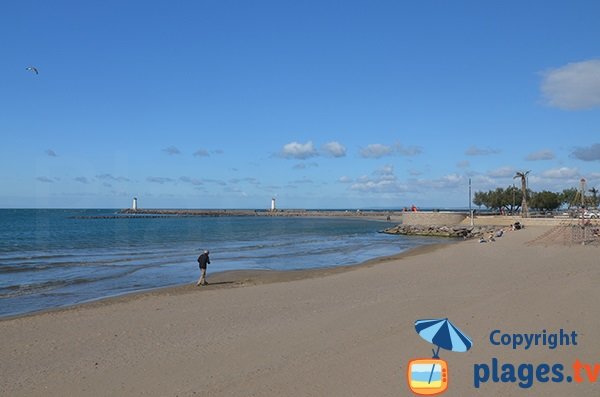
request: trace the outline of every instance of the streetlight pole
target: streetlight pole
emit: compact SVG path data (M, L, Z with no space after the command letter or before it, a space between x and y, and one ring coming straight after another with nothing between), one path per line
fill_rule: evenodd
M469 178L469 213L471 226L475 225L474 224L473 213L471 207L472 200L471 195L472 191L471 184L471 178Z
M512 191L512 199L511 216L514 215L515 205L515 190L516 188L513 182Z

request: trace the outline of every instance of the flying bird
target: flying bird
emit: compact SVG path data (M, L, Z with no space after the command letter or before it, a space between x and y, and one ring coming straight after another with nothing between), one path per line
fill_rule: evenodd
M38 70L36 70L38 69L32 66L30 66L25 69L32 72L33 72L37 75L39 74Z

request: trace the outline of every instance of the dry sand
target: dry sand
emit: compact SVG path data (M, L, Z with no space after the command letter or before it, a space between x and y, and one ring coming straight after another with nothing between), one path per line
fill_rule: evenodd
M416 319L447 317L473 339L473 348L467 353L439 352L448 362L450 376L448 396L600 396L600 383L536 383L529 389L522 389L515 383L484 383L478 390L473 387L474 364L490 363L495 356L502 363L563 363L566 375L572 375L571 364L575 359L600 364L600 248L585 246L548 246L527 244L546 230L533 227L510 233L490 244L467 241L436 248L420 249L397 258L377 261L350 269L265 274L232 272L208 279L214 284L205 288L187 286L120 298L68 309L0 321L0 396L410 396L405 373L409 359L431 356L431 345L419 337L413 328ZM538 345L526 351L490 345L489 333L497 328L507 333L554 331L578 332L578 345L551 349Z

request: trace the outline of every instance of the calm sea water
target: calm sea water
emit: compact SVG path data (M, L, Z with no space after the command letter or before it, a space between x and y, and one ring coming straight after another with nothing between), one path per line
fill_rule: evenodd
M80 210L0 209L0 316L20 314L56 307L60 307L136 291L195 282L199 274L196 258L203 249L211 250L211 262L208 273L237 269L262 269L285 270L337 266L359 263L372 258L396 254L416 246L441 241L434 239L410 238L377 233L390 224L380 222L339 218L323 219L272 217L225 217L113 218L105 219L92 217L115 214L115 210Z

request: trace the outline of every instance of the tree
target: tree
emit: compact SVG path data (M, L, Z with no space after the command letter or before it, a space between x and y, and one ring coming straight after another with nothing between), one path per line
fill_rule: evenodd
M592 192L592 196L588 197L588 201L589 205L590 206L595 208L598 207L600 199L598 196L598 190L595 188L593 188L588 190L591 194Z
M530 206L535 209L542 210L551 211L559 208L562 202L561 198L561 194L548 191L543 191L539 192L530 194Z
M561 203L563 205L567 205L567 207L572 207L570 206L576 205L575 200L577 196L578 190L575 188L567 188L569 189L565 189L560 193Z
M513 185L506 188L506 196L507 194L506 202L511 204L507 206L508 213L509 212L512 214L516 212L520 209L522 201L523 195L522 191L517 188Z
M479 191L474 193L473 201L473 205L474 204L480 207L483 205L487 207L488 207L486 203L490 202L489 201L489 193Z
M526 218L528 217L527 196L527 176L530 172L531 171L526 171L524 172L516 172L516 174L513 178L513 179L520 178L521 180L522 202L521 206L522 212L522 217Z
M485 192L477 191L474 195L473 203L478 206L484 205L487 208L494 210L504 210L511 213L518 210L520 201L522 201L521 197L522 193L518 189L513 186L510 186L505 189L499 188Z

